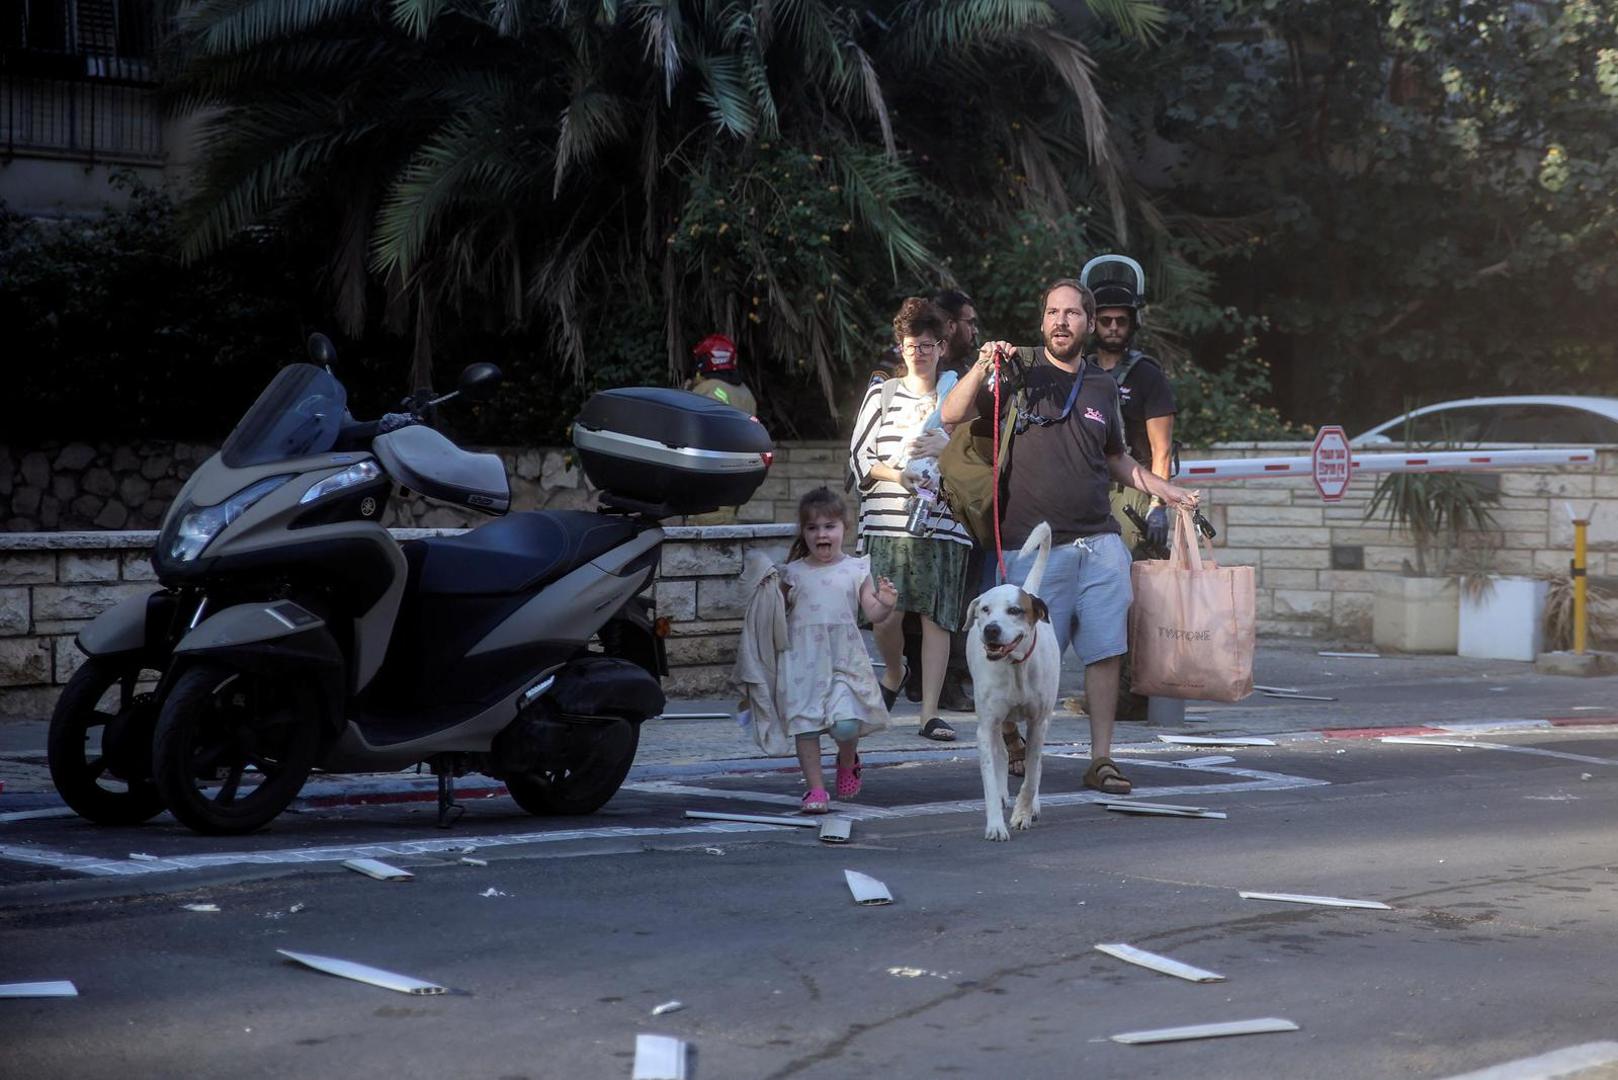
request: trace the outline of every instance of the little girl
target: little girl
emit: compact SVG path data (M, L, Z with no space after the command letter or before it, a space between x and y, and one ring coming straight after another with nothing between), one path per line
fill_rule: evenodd
M841 800L858 795L861 786L857 739L887 725L888 713L857 622L860 610L873 624L889 616L898 601L894 585L886 578L872 582L868 559L843 554L846 507L841 497L823 486L805 495L799 503L799 530L781 574L787 591L788 650L780 654L780 720L795 740L797 756L809 789L803 798L804 813L827 813L830 801L822 771L820 736L829 732L837 746L836 793Z

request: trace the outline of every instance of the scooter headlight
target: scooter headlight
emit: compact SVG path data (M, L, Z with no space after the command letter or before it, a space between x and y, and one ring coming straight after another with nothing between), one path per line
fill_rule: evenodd
M310 503L338 491L373 481L381 476L381 468L375 460L365 460L320 481L308 489L299 500L300 505Z
M211 506L187 508L180 518L174 535L168 545L167 556L174 561L184 563L196 559L213 539L227 526L258 501L290 480L291 474L266 478L245 488L220 503Z

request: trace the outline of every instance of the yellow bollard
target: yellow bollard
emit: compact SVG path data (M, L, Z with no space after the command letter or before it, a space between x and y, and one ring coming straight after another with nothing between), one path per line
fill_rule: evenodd
M1574 534L1574 553L1571 570L1574 594L1573 627L1573 653L1580 655L1585 654L1587 642L1587 534L1589 521L1575 518L1573 522Z

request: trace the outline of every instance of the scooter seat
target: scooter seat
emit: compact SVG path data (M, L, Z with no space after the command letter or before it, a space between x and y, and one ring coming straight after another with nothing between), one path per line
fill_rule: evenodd
M417 587L421 593L444 595L503 595L534 591L632 538L638 527L623 518L580 511L541 511L513 513L455 537L432 538L411 543L418 549L406 555L419 555Z

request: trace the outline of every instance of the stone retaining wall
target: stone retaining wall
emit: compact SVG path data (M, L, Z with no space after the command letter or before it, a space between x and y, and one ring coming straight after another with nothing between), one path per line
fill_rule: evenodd
M128 445L69 443L26 448L0 445L0 521L7 532L154 529L185 481L217 448L206 444L150 440ZM790 520L798 498L808 489L828 482L841 485L846 448L834 442L805 442L780 444L769 476L756 494L737 514L738 521L756 523ZM597 494L576 464L571 450L556 448L495 448L510 477L514 510L595 508ZM475 524L476 514L434 504L418 497L391 503L387 523L394 527L463 528Z
M1343 503L1323 504L1308 480L1263 479L1206 486L1208 513L1221 534L1213 546L1220 562L1257 566L1261 633L1368 641L1372 600L1377 578L1398 573L1414 551L1407 536L1361 520L1376 478L1356 478ZM0 716L47 716L60 688L80 661L72 637L93 616L125 596L155 588L146 554L154 538L151 532L0 532ZM791 540L797 498L807 489L826 483L841 491L843 454L833 443L788 448L755 500L742 508L742 517L782 523L668 529L657 593L659 611L675 620L669 643L671 694L701 696L724 693L743 606L737 579L748 549L758 548L779 559ZM1595 509L1589 568L1593 578L1618 578L1618 450L1603 450L1595 468L1519 469L1497 474L1503 501L1495 513L1502 530L1492 567L1498 573L1564 575L1573 544L1564 502ZM525 451L508 460L520 480L525 471L548 492L585 491L561 451ZM1297 443L1222 447L1211 456L1303 453ZM197 460L194 452L187 463L168 455L167 476Z

